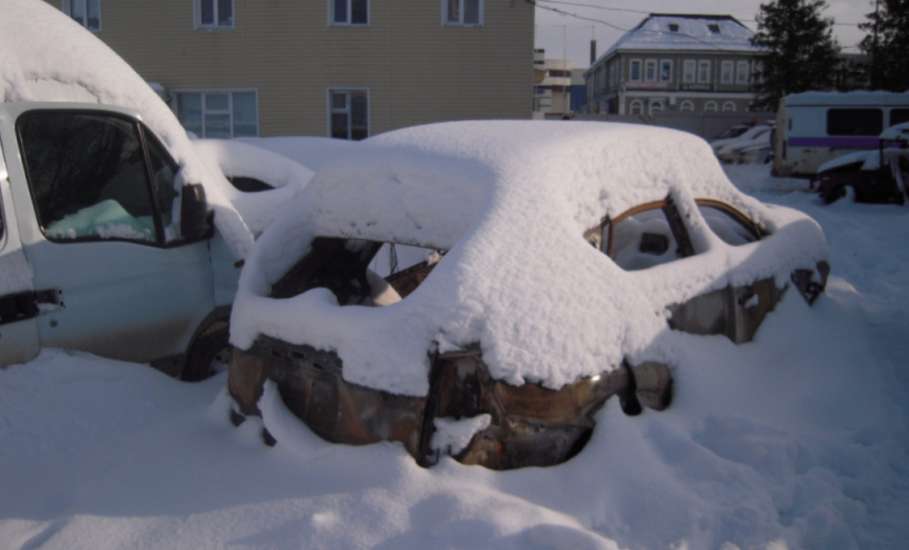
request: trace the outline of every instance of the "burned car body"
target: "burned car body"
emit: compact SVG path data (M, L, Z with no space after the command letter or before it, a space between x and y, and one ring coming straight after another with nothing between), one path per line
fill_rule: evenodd
M748 341L790 285L812 302L827 280L826 243L816 223L798 212L763 205L733 189L704 141L675 131L597 123L444 123L398 131L367 140L357 161L323 168L289 210L262 234L244 270L232 316L231 339L235 350L228 381L236 421L259 413L264 384L274 383L285 405L323 439L360 445L383 440L399 441L420 464L430 465L447 453L462 462L498 469L558 464L580 452L595 427L595 415L613 395L626 415L669 407L678 365L673 353L678 334L724 334L737 343ZM451 423L472 425L462 445L444 443ZM654 141L672 140L676 152L652 151ZM399 261L404 247L423 249L408 261Z

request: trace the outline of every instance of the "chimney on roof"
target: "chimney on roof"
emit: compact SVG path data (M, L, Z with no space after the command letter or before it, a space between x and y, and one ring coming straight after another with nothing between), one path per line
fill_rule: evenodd
M597 57L597 41L592 39L590 42L590 65L593 66L596 61Z

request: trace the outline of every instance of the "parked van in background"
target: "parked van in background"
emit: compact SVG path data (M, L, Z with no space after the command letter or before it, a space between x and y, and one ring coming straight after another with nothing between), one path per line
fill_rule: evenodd
M816 174L818 167L825 162L849 152L878 149L880 133L886 128L909 120L909 92L900 93L884 92L807 92L786 96L779 106L774 143L774 159L773 174L778 176L810 177Z

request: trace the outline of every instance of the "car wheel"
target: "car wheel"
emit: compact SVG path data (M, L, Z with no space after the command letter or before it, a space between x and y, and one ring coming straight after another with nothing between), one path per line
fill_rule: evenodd
M195 382L207 379L214 375L227 370L231 359L232 348L229 342L229 323L225 318L211 323L197 335L186 356L186 361L180 378L185 381Z

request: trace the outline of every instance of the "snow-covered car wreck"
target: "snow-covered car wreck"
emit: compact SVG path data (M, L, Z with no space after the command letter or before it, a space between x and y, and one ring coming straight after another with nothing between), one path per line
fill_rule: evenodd
M613 394L627 415L670 406L673 376L687 367L677 350L706 334L722 334L737 343L748 341L783 295L800 293L811 303L824 288L828 271L825 238L817 223L797 211L763 205L733 188L706 143L694 136L670 130L605 123L511 121L446 123L396 131L366 140L355 161L326 166L258 240L244 268L232 313L231 340L235 347L228 383L237 423L259 412L265 385L276 388L285 405L320 436L332 442L363 444L386 440L400 442L420 464L431 465L447 453L462 462L498 469L559 464L580 452L592 433L596 414Z
M843 155L820 166L816 177L812 179L811 185L818 193L825 203L830 204L847 195L850 190L855 202L894 204L904 204L909 195L909 123L903 123L887 129L881 134L877 149L850 153Z

